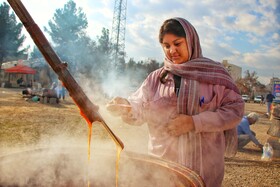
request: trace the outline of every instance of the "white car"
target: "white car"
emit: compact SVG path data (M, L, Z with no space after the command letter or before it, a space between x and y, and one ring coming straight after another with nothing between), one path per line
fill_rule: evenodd
M255 97L254 98L254 103L261 103L262 101L262 97L261 96L257 96Z
M244 102L250 102L250 97L247 95L242 95L242 100L243 98Z

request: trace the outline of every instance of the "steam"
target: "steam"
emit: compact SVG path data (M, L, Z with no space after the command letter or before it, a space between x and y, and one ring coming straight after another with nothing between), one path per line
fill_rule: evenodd
M99 106L99 113L105 121L109 127L119 139L123 142L125 147L125 151L135 152L139 153L148 154L148 128L146 124L139 126L131 126L123 122L121 118L112 115L107 111L106 106L111 99L116 96L126 97L136 90L136 87L132 85L128 77L120 76L116 79L116 72L111 72L104 81L98 84L94 81L88 79L81 74L79 75L78 80L84 84L80 84L85 93L92 102L93 103ZM100 133L103 129L103 134L107 135L107 139L113 143L113 140L109 137L107 132L103 128L101 124L95 123L93 127L99 127ZM101 137L92 137L93 141Z
M116 160L116 149L115 145L101 125L96 122L93 125L93 134L91 144L91 158L90 162L88 161L87 142L87 124L81 117L81 121L75 122L67 127L74 125L79 127L79 131L72 131L68 129L61 129L60 125L55 123L53 133L57 136L41 136L41 141L29 149L0 157L0 186L86 186L89 180L91 186L115 186L116 168L115 164ZM112 116L107 112L105 105L109 99L104 93L99 84L86 79L81 74L78 79L84 84L80 84L85 92L93 103L99 105L99 112L113 132L123 141L125 148L120 157L119 182L119 187L136 186L177 186L190 186L188 182L183 178L177 176L173 169L168 169L168 163L157 164L147 156L148 134L148 130L146 125L137 127L124 124L120 118ZM125 83L130 83L122 79L119 86L108 87L108 92L112 90L108 95L112 96L121 94L118 89L127 87ZM108 77L104 83L106 89L107 81L114 81L114 75ZM138 154L131 154L135 152ZM140 153L144 155L137 155Z
M100 150L94 149L95 154L92 157L91 163L87 161L87 150L80 147L63 148L59 147L53 148L40 149L22 152L4 157L1 157L0 162L0 184L4 186L85 186L89 180L91 186L115 186L115 178L116 174L115 161L115 152L104 150ZM154 186L167 187L176 185L181 186L190 186L185 176L183 177L175 173L173 169L170 170L166 162L163 166L160 160L159 162L151 158L138 155L128 154L123 153L120 160L119 177L118 185L123 187L134 186Z
M117 76L117 73L113 71L111 71L106 77L102 83L101 85L103 90L110 98L118 96L122 97L127 98L135 88L133 86L129 77L121 76Z
M115 145L106 132L98 122L93 124L93 134L91 142L91 162L88 161L87 132L88 128L86 123L83 119L79 122L72 122L80 127L80 131L72 131L68 129L61 129L57 123L52 134L57 136L41 135L41 140L30 147L14 149L14 152L0 157L0 186L86 186L88 181L94 186L115 186L115 174L116 149ZM115 134L122 140L125 146L125 150L121 153L120 162L120 186L173 186L176 177L165 169L150 162L146 162L144 159L134 160L132 156L126 155L127 152L134 152L147 154L148 138L148 130L146 125L138 127L132 127L123 123L119 117L113 117L107 112L105 107L107 102L114 96L128 97L140 85L131 80L130 76L122 76L112 70L104 76L104 81L90 80L83 73L75 72L75 77L91 101L100 107L99 111L101 115ZM75 54L79 55L78 49L83 49L76 46L65 46L65 53L61 49L60 54ZM126 75L133 75L134 80L140 80L142 76L142 72L138 70L134 72L126 72ZM72 61L75 67L71 67L73 71L81 69L77 67L77 63ZM84 64L90 66L98 66L101 64ZM91 59L92 55L88 57L84 57L85 60ZM91 71L96 71L95 67ZM84 67L83 71L88 70Z

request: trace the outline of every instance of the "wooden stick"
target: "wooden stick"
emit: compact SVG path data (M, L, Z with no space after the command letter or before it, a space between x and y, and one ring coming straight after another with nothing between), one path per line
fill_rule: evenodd
M99 121L104 127L109 134L118 145L119 145L123 150L124 146L120 139L116 136L108 126L101 116L97 111L98 107L91 102L78 84L67 69L67 64L63 63L53 49L46 38L43 33L38 26L34 21L20 0L7 0L29 33L33 40L36 45L39 49L46 60L58 76L59 80L61 80L68 91L70 95L82 112L87 119L86 120L92 123L95 121Z

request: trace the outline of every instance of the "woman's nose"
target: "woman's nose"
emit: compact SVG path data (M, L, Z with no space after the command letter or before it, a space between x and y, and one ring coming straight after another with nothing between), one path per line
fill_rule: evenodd
M176 46L171 46L170 49L170 53L172 54L176 52L177 51Z

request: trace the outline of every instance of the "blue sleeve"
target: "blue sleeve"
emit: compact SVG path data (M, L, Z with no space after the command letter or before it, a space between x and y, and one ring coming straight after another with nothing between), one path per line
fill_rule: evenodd
M250 139L257 145L261 144L259 142L253 134L251 130L250 129L250 125L247 119L248 118L243 118L239 126L240 130L242 130L242 134L246 134L249 135Z
M249 129L248 133L247 133L252 141L257 145L259 145L260 144L258 140L256 138L252 133L250 129Z

